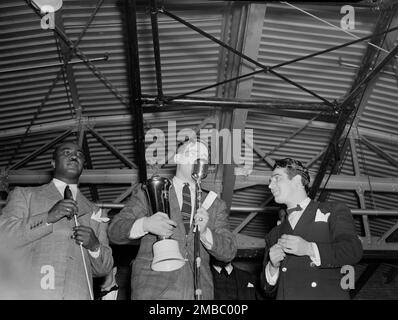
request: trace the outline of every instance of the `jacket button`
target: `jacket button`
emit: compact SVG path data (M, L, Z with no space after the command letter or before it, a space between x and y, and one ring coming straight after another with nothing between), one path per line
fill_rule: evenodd
M311 287L315 288L317 285L317 283L316 282L312 282L311 285Z
M285 268L284 266L282 269L282 272L286 272L287 270L286 266Z

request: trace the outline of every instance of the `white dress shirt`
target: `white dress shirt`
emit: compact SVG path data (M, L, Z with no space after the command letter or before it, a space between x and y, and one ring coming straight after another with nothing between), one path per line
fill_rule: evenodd
M293 231L297 224L303 213L309 204L311 200L311 199L307 197L306 199L305 199L301 202L299 204L302 209L301 211L295 211L290 214L289 213L288 220L292 229L293 229ZM270 261L269 261L265 269L265 273L267 282L271 285L275 285L279 276L279 268L277 271L273 276L271 276L270 269ZM318 247L317 247L316 243L312 242L311 243L314 254L315 255L309 257L316 266L320 266L321 264L320 256Z
M53 178L52 182L53 182L59 192L61 193L62 197L64 197L64 193L65 189L68 184L58 179L54 178ZM78 190L77 184L69 184L69 187L72 193L74 201L75 199L76 201ZM92 251L88 250L88 251L93 258L98 258L100 254L100 249L99 247L96 251Z
M232 273L233 269L233 265L230 263L229 263L223 267L217 266L219 265L213 265L213 268L220 274L222 270L222 268L224 268L227 272L229 276Z
M136 220L133 225L130 232L129 239L136 239L140 238L148 233L143 230L143 222L148 217L143 217ZM174 176L172 181L176 194L179 205L180 210L182 209L183 201L182 191L184 186L186 182L175 176ZM213 245L213 236L211 230L207 227L205 232L200 234L201 241L207 249L211 249ZM193 222L193 218L195 202L196 195L195 194L195 183L189 183L189 187L191 194L191 208L190 227Z

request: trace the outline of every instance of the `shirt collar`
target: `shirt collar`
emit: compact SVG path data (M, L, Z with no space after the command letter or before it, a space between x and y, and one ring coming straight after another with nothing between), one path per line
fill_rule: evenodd
M307 207L311 201L311 200L308 196L307 198L300 202L299 204L303 210L304 211Z
M226 268L225 269L227 272L229 276L232 273L233 269L233 265L230 263L226 265L227 266L222 267L215 265L213 265L213 268L219 273L221 273L222 268Z
M299 203L297 204L303 209L300 211L304 211L309 204L311 200L309 197L307 197ZM288 209L290 209L289 207Z
M56 178L53 178L52 182L53 182L56 187L63 197L64 195L64 191L66 187L66 185L70 185L69 186L72 192L74 199L76 199L77 193L78 187L77 189L77 184L68 184L63 181Z
M189 186L191 190L194 190L195 186L194 183L193 183L186 181L185 181L181 179L176 176L174 176L173 179L173 185L179 189L183 190L182 189L185 183L189 183Z

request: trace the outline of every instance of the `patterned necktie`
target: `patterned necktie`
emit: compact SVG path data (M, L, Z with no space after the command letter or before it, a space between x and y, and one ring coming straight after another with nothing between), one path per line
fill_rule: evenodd
M296 211L300 211L303 210L301 206L298 204L296 207L292 208L286 210L287 214L289 215L294 212Z
M73 195L70 189L69 185L66 185L64 192L64 199L73 199Z
M182 192L182 198L183 202L181 210L181 212L184 224L186 231L187 235L189 233L190 225L190 220L192 207L191 202L191 194L188 183L184 183L184 186Z

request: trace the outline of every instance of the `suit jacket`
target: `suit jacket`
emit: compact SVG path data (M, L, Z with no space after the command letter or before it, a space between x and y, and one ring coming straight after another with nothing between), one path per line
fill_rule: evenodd
M214 300L254 300L261 299L261 295L257 292L258 286L258 282L256 278L256 275L240 269L233 265L233 270L227 277L213 268L211 268L213 274L214 284Z
M171 187L169 192L170 212L171 219L175 221L177 225L171 238L177 240L181 254L188 260L183 267L175 271L165 272L153 271L150 266L153 259L152 247L158 237L150 233L142 237L138 253L132 267L132 299L144 299L148 300L159 299L194 299L193 265L194 255L193 249L194 237L191 230L187 236L174 187ZM208 210L209 216L208 228L212 231L213 239L213 246L211 250L207 250L202 244L200 248L201 266L200 283L203 299L213 299L213 284L209 261L210 255L221 261L231 261L235 256L237 250L236 237L230 232L225 203L217 198ZM135 221L152 213L147 199L139 184L134 190L131 198L123 210L113 218L108 230L108 234L111 241L117 244L128 243L130 231ZM202 198L205 199L205 193Z
M53 182L39 187L15 188L10 194L6 205L3 209L0 218L0 233L10 235L20 248L32 269L33 282L43 298L48 299L90 299L89 291L84 269L80 248L72 238L74 223L74 219L68 220L64 218L53 224L46 224L48 212L54 204L63 198L53 183ZM113 264L112 252L108 244L106 229L107 225L90 218L96 207L85 198L79 191L77 195L78 211L78 220L79 224L92 227L100 243L100 254L99 258L94 258L89 254L87 249L83 248L92 289L92 276L103 276L111 271ZM44 286L48 289L43 289L43 282L53 271L55 279L54 285Z
M340 283L344 274L340 273L342 266L355 264L361 259L363 251L361 243L356 233L354 221L348 207L341 203L335 202L328 202L320 203L311 201L300 218L294 230L290 226L288 219L272 229L266 237L266 242L262 276L265 293L270 296L274 296L278 299L349 299L348 290L343 290ZM275 286L271 286L267 283L264 270L269 260L269 250L283 234L297 235L310 242L316 242L320 255L321 264L318 268L308 256L299 256L287 254L279 269L279 278Z

